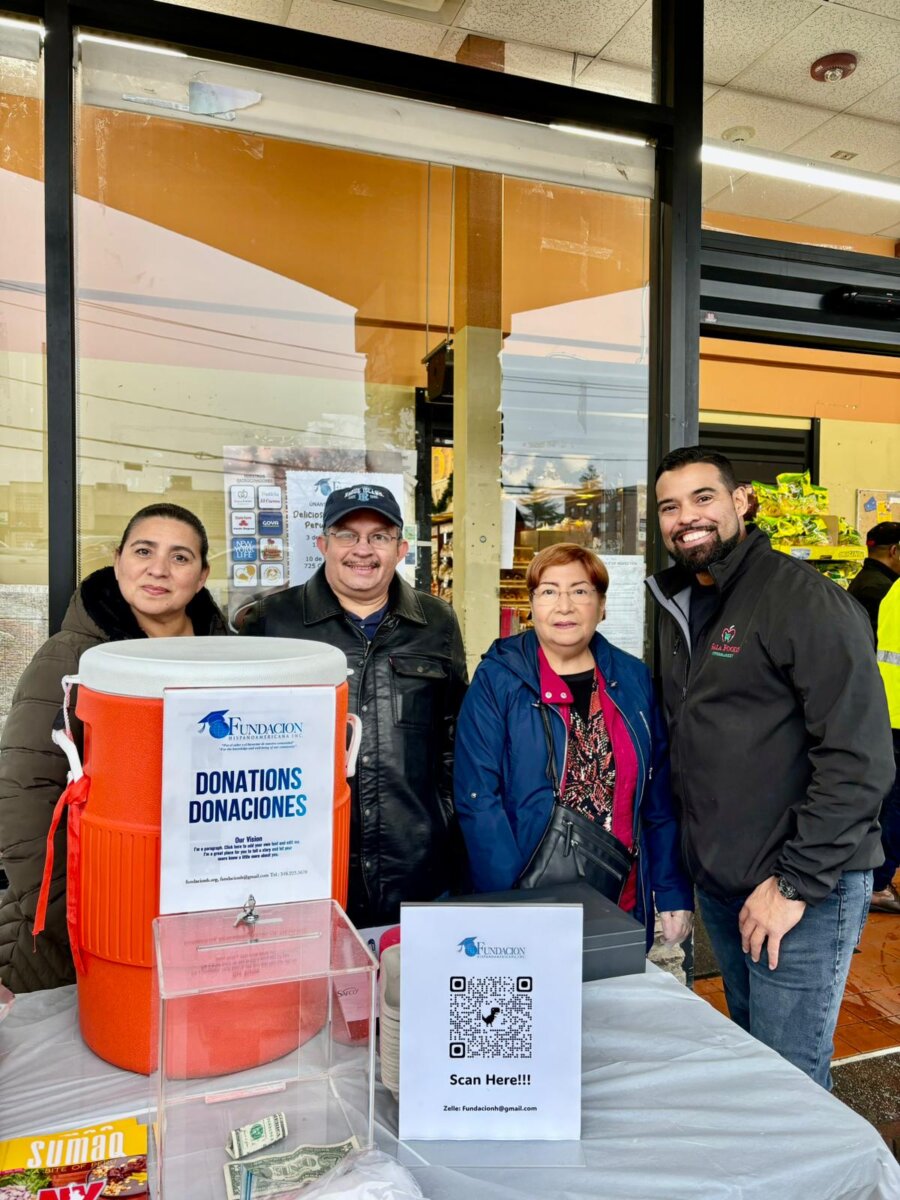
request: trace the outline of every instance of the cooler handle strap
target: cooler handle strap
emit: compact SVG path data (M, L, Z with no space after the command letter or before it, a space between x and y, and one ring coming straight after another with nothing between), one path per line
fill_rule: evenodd
M72 955L77 971L83 974L84 966L80 952L78 911L80 884L80 823L81 811L88 798L90 782L88 777L82 773L78 779L72 779L56 803L48 834L43 876L37 902L33 930L34 939L44 930L54 863L54 838L65 808L70 807L70 816L68 832L68 873L66 897L66 917ZM55 731L63 738L61 731Z
M351 730L351 736L346 755L346 779L352 778L355 774L362 733L362 721L357 715L350 713L347 717L348 724Z
M54 839L65 808L70 807L68 842L69 864L66 898L66 916L73 959L79 972L84 970L78 943L78 895L80 888L80 822L81 810L88 798L89 780L84 774L80 755L72 737L69 709L73 687L80 683L78 674L62 676L61 684L64 692L62 709L64 730L54 729L50 738L64 753L69 767L67 785L56 804L48 833L44 869L36 907L33 935L35 939L44 930L55 856Z
M76 674L63 676L61 680L64 696L62 710L65 732L71 742L72 740L72 734L69 716L69 708L72 690L74 686L80 684L80 677ZM79 760L78 768L80 773L81 765ZM70 767L72 766L72 761L69 757ZM75 775L75 779L81 776Z
M84 775L82 764L78 750L72 739L71 734L62 730L54 730L51 735L52 741L62 750L66 757L69 764L68 783L78 782Z

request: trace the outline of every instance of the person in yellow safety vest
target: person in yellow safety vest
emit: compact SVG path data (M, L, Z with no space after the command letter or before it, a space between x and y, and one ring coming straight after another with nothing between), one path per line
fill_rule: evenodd
M871 910L900 914L900 893L893 883L893 878L900 864L900 580L896 580L882 600L879 609L877 651L878 665L885 686L894 741L894 755L898 773L891 790L883 803L880 819L882 827L882 844L885 855L885 864L874 871Z

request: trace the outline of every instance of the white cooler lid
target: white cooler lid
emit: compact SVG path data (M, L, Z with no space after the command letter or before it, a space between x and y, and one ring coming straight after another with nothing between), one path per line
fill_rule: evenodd
M96 692L133 697L162 699L164 689L170 687L231 687L277 685L339 685L347 680L347 664L344 652L324 643L285 638L227 637L200 637L150 638L110 643L90 648L81 656L78 673L81 684Z

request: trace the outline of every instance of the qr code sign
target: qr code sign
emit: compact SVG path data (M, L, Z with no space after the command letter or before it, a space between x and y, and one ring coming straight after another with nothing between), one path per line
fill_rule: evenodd
M493 976L477 978L454 976L450 978L450 1023L449 1056L456 1059L474 1058L526 1059L532 1057L532 976Z

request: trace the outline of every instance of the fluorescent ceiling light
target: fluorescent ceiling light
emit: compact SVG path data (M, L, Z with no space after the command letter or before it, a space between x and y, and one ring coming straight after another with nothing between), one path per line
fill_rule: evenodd
M38 33L42 39L45 35L46 30L42 23L33 21L22 20L8 17L0 17L0 27L34 32Z
M184 51L148 43L132 41L110 37L79 33L78 38L79 43L92 43L103 46L109 46L158 54L164 56L183 58L187 58L188 54Z
M703 142L701 154L702 163L729 167L742 172L784 179L829 189L896 201L900 201L900 183L876 174L857 172L844 168L822 166L810 161L789 156L736 148L719 143Z
M646 148L648 144L647 139L617 134L574 125L551 123L549 127L555 131L573 134L594 139Z

